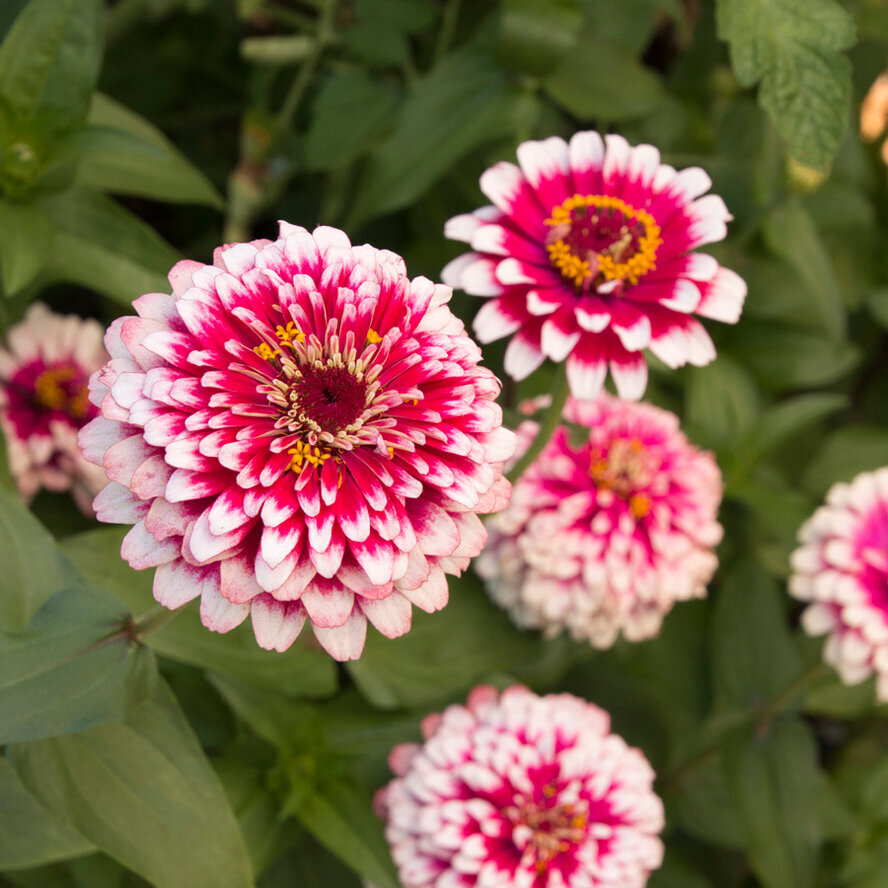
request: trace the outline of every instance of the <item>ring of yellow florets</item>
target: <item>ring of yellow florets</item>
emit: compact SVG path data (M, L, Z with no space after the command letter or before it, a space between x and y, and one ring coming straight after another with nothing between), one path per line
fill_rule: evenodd
M595 280L603 282L619 279L635 285L642 276L656 267L656 251L662 242L661 231L652 215L644 210L633 207L621 199L605 195L584 195L575 194L553 209L545 224L552 228L546 246L550 261L559 272L578 287Z
M48 368L38 375L34 383L34 400L39 406L54 410L64 411L75 420L82 420L88 413L88 388L86 383L77 383L79 371L71 366L58 366Z
M649 495L638 490L650 482L650 471L644 460L644 445L639 439L633 438L618 438L611 442L606 454L596 447L591 448L589 474L598 489L611 491L616 495L628 502L630 512L637 520L646 517L650 512L652 501Z

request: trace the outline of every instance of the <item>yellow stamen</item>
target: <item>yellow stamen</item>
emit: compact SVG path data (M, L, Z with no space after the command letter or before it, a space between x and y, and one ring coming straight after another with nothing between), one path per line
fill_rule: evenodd
M322 467L323 463L330 459L333 454L322 450L319 446L312 447L304 442L299 441L294 448L290 448L287 452L291 457L288 469L298 475L306 465L312 465L318 468Z
M371 344L377 344L382 341L382 337L374 330L370 328L367 335L367 341Z
M253 351L263 359L267 361L271 360L276 356L282 354L281 349L272 349L268 343L264 342L253 348Z

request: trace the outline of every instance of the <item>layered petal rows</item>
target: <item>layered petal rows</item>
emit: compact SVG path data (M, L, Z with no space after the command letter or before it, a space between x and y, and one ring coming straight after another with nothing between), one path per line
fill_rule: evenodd
M116 320L105 337L111 360L92 380L90 398L103 412L80 433L86 458L105 467L111 482L95 500L100 520L134 524L123 543L122 555L135 569L156 568L154 591L157 601L173 609L198 596L204 626L225 633L250 616L259 645L285 651L308 619L319 642L338 660L360 656L368 621L390 638L409 630L412 604L431 612L447 603L446 573L458 574L482 548L486 533L476 513L501 509L509 496L501 465L514 449L514 436L501 426L497 379L479 364L480 351L448 308L450 289L421 278L409 280L399 256L367 246L353 247L342 232L321 226L312 233L282 222L278 239L220 247L211 266L184 260L170 272L173 295L149 294L133 303L139 315Z
M567 693L540 697L517 685L500 694L485 685L472 691L466 706L455 705L423 721L424 744L399 744L388 758L397 777L378 795L378 806L386 821L386 833L404 888L643 888L651 871L660 866L663 850L658 836L664 823L663 805L652 789L654 773L642 753L611 732L608 715L599 708Z
M827 494L826 501L799 530L800 547L792 555L793 574L789 587L792 596L810 603L802 615L802 627L811 635L828 634L823 658L836 668L844 683L853 684L875 674L877 699L888 702L888 467L860 474L850 483L837 483Z
M475 331L482 344L511 335L505 358L505 371L518 380L527 377L548 357L557 362L566 360L571 391L578 398L595 399L609 370L621 398L637 400L645 393L648 369L642 351L648 349L670 367L708 364L716 355L710 336L694 315L729 323L738 321L746 293L745 282L710 256L693 250L724 238L730 216L720 197L706 193L712 182L701 168L678 170L660 163L659 151L651 145L630 146L623 137L587 131L575 134L568 144L558 137L522 143L517 150L518 166L502 161L482 174L480 185L492 204L448 221L444 235L469 244L472 250L451 262L441 274L446 283L488 300L475 318Z
M104 472L84 459L77 446L77 431L98 412L88 399L88 379L108 358L102 343L102 330L97 321L55 314L41 303L34 303L20 323L11 327L6 338L6 347L0 347L0 423L6 440L10 469L20 494L29 501L40 488L56 491L70 491L81 510L91 515L93 497L107 482Z
M518 626L542 629L548 637L565 630L575 639L603 648L611 646L620 632L631 642L655 636L674 602L703 596L718 563L713 549L722 538L722 528L716 519L722 491L721 475L713 456L692 446L681 432L676 415L650 405L625 402L602 393L594 403L569 399L563 417L583 427L586 440L575 446L567 429L560 428L515 486L509 508L489 521L490 539L476 565L494 601L507 609Z

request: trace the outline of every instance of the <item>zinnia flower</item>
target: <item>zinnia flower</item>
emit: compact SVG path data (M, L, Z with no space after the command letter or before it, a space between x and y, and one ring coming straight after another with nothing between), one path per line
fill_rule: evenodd
M793 575L790 580L790 594L799 599L811 602L802 615L802 625L809 635L829 634L824 650L824 659L836 668L845 684L855 684L875 673L878 699L888 702L888 468L860 474L850 483L836 483L827 494L826 501L799 530L800 547L792 555Z
M574 639L609 648L621 630L630 642L653 637L674 602L703 596L718 563L713 550L723 535L716 517L721 497L721 476L713 456L692 446L681 432L676 415L650 405L625 402L603 394L594 402L567 401L564 418L589 430L584 442L574 445L569 432L561 427L515 486L510 507L490 521L491 538L475 565L494 600L508 610L518 626L543 629L549 637L566 629Z
M214 266L182 261L170 273L173 295L149 294L133 303L139 316L117 319L105 337L112 359L93 380L90 396L103 412L80 434L86 457L104 466L112 482L95 500L100 520L135 524L123 542L122 555L136 569L157 567L153 592L160 603L173 609L199 595L203 625L226 633L250 615L258 643L264 648L286 650L308 618L319 643L337 659L356 658L363 648L367 620L391 638L409 630L412 604L430 612L445 606L448 595L445 573L459 573L484 544L485 532L476 514L503 507L508 491L501 464L514 448L514 436L501 426L497 379L478 363L481 352L446 306L451 292L423 278L407 279L401 258L368 246L352 247L344 233L324 226L310 232L281 222L280 239L232 245L217 250Z
M386 833L404 888L613 888L643 888L651 871L661 864L663 849L658 836L664 825L663 805L652 789L654 773L642 753L611 732L607 713L567 693L540 697L520 685L498 694L493 688L481 686L473 691L466 706L454 705L423 720L424 745L403 744L394 748L388 760L397 777L378 796L378 806L386 821Z
M9 329L5 348L0 347L0 425L6 439L10 469L19 491L29 501L41 487L54 491L70 490L79 508L87 514L92 514L91 500L107 481L103 471L84 460L77 446L77 430L99 412L89 403L87 386L90 375L108 359L102 343L102 328L97 321L55 314L41 303L31 305L23 320Z
M530 374L548 357L557 362L566 360L571 391L578 398L595 399L609 367L620 397L637 400L646 389L647 367L642 352L646 347L669 367L706 364L716 357L713 342L694 314L733 324L738 320L746 293L744 281L707 254L691 252L697 247L723 239L730 216L719 196L705 194L712 182L701 168L689 168L679 172L659 162L659 151L649 144L631 148L623 137L588 131L575 134L568 145L558 137L522 143L517 150L519 166L501 161L481 175L481 189L494 204L450 219L444 230L447 237L469 243L473 251L457 258L442 271L444 282L489 299L475 318L475 333L485 343L513 334L505 355L505 371L519 381Z

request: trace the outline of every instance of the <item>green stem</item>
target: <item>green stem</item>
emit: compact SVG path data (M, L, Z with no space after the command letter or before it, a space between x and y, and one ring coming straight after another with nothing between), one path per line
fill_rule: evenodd
M172 610L158 604L147 611L132 622L130 633L133 638L140 639L170 622L174 619L183 611L184 607Z
M523 456L507 474L508 480L514 484L534 461L551 438L561 422L562 412L569 393L569 385L567 379L565 364L561 364L557 370L552 389L552 402L530 447Z
M439 61L446 55L453 40L461 6L461 0L449 0L444 10L433 57L435 63Z

